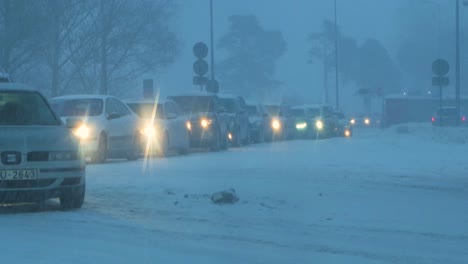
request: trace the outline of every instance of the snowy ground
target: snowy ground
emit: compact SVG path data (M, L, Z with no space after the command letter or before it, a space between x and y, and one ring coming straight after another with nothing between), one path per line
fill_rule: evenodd
M313 263L468 263L468 146L460 138L467 138L468 130L442 130L423 125L408 125L409 129L357 130L353 139L340 138L316 141L293 141L249 146L220 153L196 153L186 156L132 162L116 161L101 165L90 165L87 169L87 198L83 209L71 212L57 211L57 201L52 201L45 210L29 206L0 209L1 263ZM211 203L209 197L214 192L234 187L241 200L235 205L218 206Z

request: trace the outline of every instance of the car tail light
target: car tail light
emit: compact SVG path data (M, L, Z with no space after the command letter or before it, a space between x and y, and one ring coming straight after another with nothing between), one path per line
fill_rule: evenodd
M435 117L432 117L431 120L433 122L435 122Z
M466 116L464 116L460 119L464 122L466 121Z

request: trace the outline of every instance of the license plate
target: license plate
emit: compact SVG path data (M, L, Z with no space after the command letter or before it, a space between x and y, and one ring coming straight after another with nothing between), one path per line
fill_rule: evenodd
M30 169L24 169L22 170L0 170L0 180L36 180L39 174L38 170Z

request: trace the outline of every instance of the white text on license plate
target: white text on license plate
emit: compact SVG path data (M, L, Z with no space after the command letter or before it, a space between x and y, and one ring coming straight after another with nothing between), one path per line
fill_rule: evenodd
M0 170L0 180L32 180L37 179L37 178L39 174L38 170L30 169L23 169L21 170Z

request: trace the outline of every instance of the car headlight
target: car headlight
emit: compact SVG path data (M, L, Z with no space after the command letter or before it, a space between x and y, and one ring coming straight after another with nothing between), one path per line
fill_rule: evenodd
M317 120L319 121L316 121L316 128L320 130L322 130L324 125L322 121L321 120Z
M78 152L66 151L61 151L57 152L49 152L49 161L66 161L77 160L79 156Z
M303 123L297 123L296 125L296 129L301 130L305 129L306 127L307 129L307 123L305 122L301 122Z
M367 117L364 121L364 122L366 125L370 125L370 119L368 118Z
M187 131L188 129L190 131L192 127L191 126L191 122L189 121L187 121L186 124Z
M90 129L87 125L83 124L78 127L78 128L73 131L74 135L81 139L88 139L90 136Z
M272 121L272 128L275 130L279 130L281 128L281 124L279 120L275 119Z
M200 124L202 127L203 128L207 128L211 125L212 121L213 120L211 120L204 118L200 120Z
M353 126L354 125L356 121L355 119L351 119L350 122Z
M345 138L346 137L350 137L351 135L351 134L350 130L346 129L344 133Z
M149 138L152 138L156 136L156 130L154 126L152 125L147 125L143 130L142 128L141 133L145 136Z

